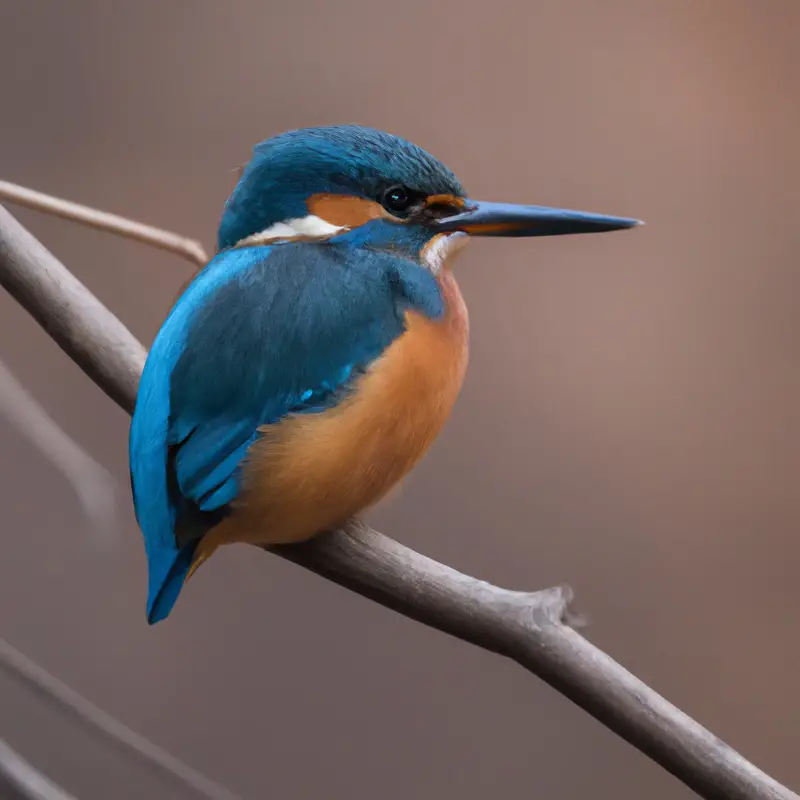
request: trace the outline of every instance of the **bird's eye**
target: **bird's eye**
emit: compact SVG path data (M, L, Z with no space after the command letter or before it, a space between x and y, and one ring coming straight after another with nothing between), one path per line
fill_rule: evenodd
M391 213L395 215L401 215L409 211L416 199L413 193L408 189L401 185L396 185L387 189L384 193L382 199L383 206Z

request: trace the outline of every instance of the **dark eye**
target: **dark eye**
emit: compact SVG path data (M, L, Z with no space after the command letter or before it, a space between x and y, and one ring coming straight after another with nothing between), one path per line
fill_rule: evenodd
M401 185L396 185L387 189L384 193L381 201L383 206L391 213L397 215L401 215L409 210L414 203L416 199L411 191Z

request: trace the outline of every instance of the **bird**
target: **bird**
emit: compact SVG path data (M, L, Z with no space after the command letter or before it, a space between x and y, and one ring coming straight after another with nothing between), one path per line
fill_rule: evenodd
M450 169L427 151L396 135L361 125L332 125L286 131L258 143L226 202L218 228L216 253L184 288L154 338L140 379L129 435L129 464L135 516L144 540L148 574L147 620L150 625L168 618L185 584L220 546L239 542L264 547L305 541L373 507L411 471L441 432L460 392L468 364L469 315L451 267L471 236L530 237L612 231L636 227L640 220L557 208L474 201Z

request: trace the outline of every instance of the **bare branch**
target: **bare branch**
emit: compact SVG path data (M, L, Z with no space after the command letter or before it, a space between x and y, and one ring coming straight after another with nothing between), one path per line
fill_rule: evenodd
M115 485L112 476L71 438L19 382L0 358L0 407L7 417L42 453L63 475L72 486L91 525L92 531L104 540L113 532L115 525Z
M139 378L147 352L117 318L96 298L42 245L0 205L0 274L0 284L23 306L95 383L128 413L132 412Z
M798 796L761 771L569 627L567 615L570 592L560 588L531 593L506 590L465 575L414 552L356 521L340 530L329 532L303 544L275 549L276 554L413 619L513 660L545 681L708 800L798 800ZM35 239L0 206L0 282L13 292L66 352L121 406L130 412L134 404L136 385L144 356L141 344Z
M133 239L176 254L201 268L207 263L208 257L203 247L199 242L168 231L36 191L5 181L0 181L0 199L63 218L104 231Z
M138 734L86 699L4 641L0 639L0 668L4 668L25 681L28 685L65 708L82 721L98 730L112 741L130 751L144 764L155 768L168 778L190 788L210 800L240 800L236 795L180 761L145 738ZM3 773L2 751L0 749L0 774Z
M0 796L9 800L76 800L73 796L67 793L43 775L4 742L0 739Z

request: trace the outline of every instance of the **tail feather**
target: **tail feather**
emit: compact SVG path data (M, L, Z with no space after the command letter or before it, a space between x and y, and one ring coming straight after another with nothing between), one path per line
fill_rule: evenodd
M147 622L152 625L166 618L175 604L189 573L198 543L193 541L178 549L162 549L149 556L149 581L147 607Z

